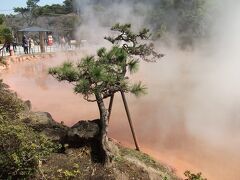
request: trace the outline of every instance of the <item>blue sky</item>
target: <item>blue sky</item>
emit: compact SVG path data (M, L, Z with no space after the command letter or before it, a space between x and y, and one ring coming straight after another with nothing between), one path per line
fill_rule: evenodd
M16 7L25 7L26 5L26 1L28 0L0 0L0 14L8 14L13 13L13 8ZM40 0L39 5L54 4L56 4L60 3L60 4L65 0Z

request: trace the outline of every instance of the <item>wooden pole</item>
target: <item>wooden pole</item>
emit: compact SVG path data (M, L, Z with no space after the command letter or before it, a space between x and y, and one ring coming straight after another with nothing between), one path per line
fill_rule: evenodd
M41 53L44 53L45 51L45 44L44 40L45 34L44 32L39 32L40 40L40 49Z
M140 151L137 141L133 126L129 110L126 99L125 95L123 91L121 91L121 95L123 100L124 105L128 119L131 130L133 137L137 152L138 151Z
M110 99L108 111L109 112L108 117L108 124L110 119L112 108L114 98L114 94L113 94Z

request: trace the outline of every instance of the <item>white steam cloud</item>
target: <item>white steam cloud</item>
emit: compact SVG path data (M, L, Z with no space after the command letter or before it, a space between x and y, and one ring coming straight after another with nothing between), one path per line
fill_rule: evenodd
M209 29L212 35L211 39L203 44L199 45L194 52L181 52L175 49L170 50L166 49L165 54L167 55L164 59L164 63L157 64L156 72L150 72L154 73L155 79L162 87L167 87L171 84L173 86L169 91L176 89L177 96L184 96L185 102L179 104L182 108L186 125L193 133L198 134L214 141L220 136L224 135L223 131L231 130L233 120L236 124L233 128L238 129L239 124L237 120L238 117L235 106L239 103L240 81L238 68L240 64L239 58L240 26L240 12L238 11L240 3L235 0L226 2L218 1L210 1L214 8L214 12L219 14L211 14L211 8L208 13L214 18L214 25ZM155 1L149 1L149 3L121 0L122 1L111 1L104 7L97 5L92 1L84 0L76 1L81 13L82 23L76 33L79 39L86 39L97 48L111 45L102 38L110 33L109 28L117 22L122 23L131 23L136 30L149 25L147 21L147 15L151 10ZM153 92L154 96L159 93ZM145 64L152 68L152 65ZM188 87L183 83L187 83ZM185 93L182 94L183 89ZM233 115L234 117L229 120Z
M202 43L197 44L194 51L182 51L177 48L167 48L161 47L166 55L162 62L155 64L149 64L143 63L138 77L146 81L149 88L149 94L137 101L130 97L130 102L139 135L145 147L151 147L157 151L171 151L176 153L175 155L182 156L187 161L197 167L211 177L219 179L235 179L239 177L239 173L235 172L235 167L240 161L240 156L236 154L236 149L240 149L240 110L240 53L239 49L240 45L240 3L236 0L229 1L213 1L207 2L212 6L209 10L209 15L212 22L212 27L209 27L211 38ZM117 22L124 23L132 23L135 28L138 29L149 25L146 14L150 12L152 7L150 2L136 5L128 1L114 1L108 6L107 11L95 11L97 7L90 3L83 4L81 0L80 6L83 12L83 23L80 27L78 33L81 37L85 32L89 33L85 37L91 41L99 43L102 47L103 43L102 39L107 33L106 28ZM119 126L122 127L121 122L117 122L113 124L113 135L125 140L129 138L125 135L120 134ZM222 173L217 170L222 168L227 164L230 166ZM117 120L121 115L115 111L114 119ZM225 165L218 163L226 160ZM118 110L121 106L115 105ZM141 10L136 12L135 8ZM219 149L221 153L216 153ZM135 106L136 103L140 105ZM172 42L176 41L171 39Z
M223 142L222 139L224 139L226 135L232 136L232 132L239 136L228 137L234 141L235 141L234 146L240 147L240 136L239 132L240 126L240 115L239 111L240 101L240 73L239 69L240 65L240 53L239 49L240 35L240 14L239 10L240 6L239 2L235 1L230 1L224 6L223 13L218 15L218 18L212 32L213 36L210 42L202 52L202 55L198 57L192 74L190 74L196 83L194 90L191 96L190 110L187 114L188 125L194 133L200 134L209 140L213 140L213 142L221 143L226 145L233 146L233 142Z
M151 10L151 5L147 5L142 3L137 3L126 1L111 1L111 3L104 3L107 5L103 6L96 4L92 1L85 0L76 1L77 6L78 5L81 16L81 24L76 33L76 37L81 40L87 40L88 45L94 46L94 47L98 48L102 46L110 46L109 42L103 39L105 36L110 34L111 32L109 31L110 27L117 23L129 23L133 24L133 28L136 30L140 30L144 26L148 12Z

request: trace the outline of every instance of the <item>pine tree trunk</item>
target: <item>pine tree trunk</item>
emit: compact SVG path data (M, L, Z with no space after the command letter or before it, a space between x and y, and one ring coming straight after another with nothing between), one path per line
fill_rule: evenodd
M96 96L98 106L100 114L101 131L100 136L101 155L103 160L103 163L107 166L109 166L111 162L113 154L111 153L111 149L110 149L107 135L108 131L108 111L105 107L103 99L100 94L95 94Z

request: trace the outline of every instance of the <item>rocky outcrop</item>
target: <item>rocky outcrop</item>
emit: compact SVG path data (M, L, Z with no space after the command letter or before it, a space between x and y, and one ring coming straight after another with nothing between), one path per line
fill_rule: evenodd
M90 147L91 150L92 160L98 162L102 162L101 136L101 127L99 119L91 120L83 120L78 122L71 127L66 126L61 123L56 122L52 117L50 113L46 112L31 112L31 101L24 101L25 109L24 114L27 114L21 118L24 123L35 130L39 132L44 134L52 140L63 145L61 151L65 153L68 148ZM118 148L109 140L109 148L114 154L118 154Z
M63 144L67 144L69 148L73 148L90 147L91 151L91 158L93 162L103 162L102 150L101 145L101 137L100 132L101 134L101 127L99 118L94 120L90 120L80 121L74 125L70 128L68 130L65 137L64 136L61 142ZM119 151L118 150L118 146L117 148L116 144L109 140L108 143L109 150L115 155L117 155Z
M25 102L24 100L25 108L28 112L29 111L32 109L32 105L30 100L26 100Z
M96 120L90 121L80 121L71 127L71 128L68 132L68 136L76 136L81 139L82 138L86 139L90 139L96 137L99 133L100 132L99 121L97 118Z
M0 60L0 71L11 67L11 63L21 62L26 61L30 61L42 59L50 58L54 56L54 53L40 53L38 54L26 54L22 55L6 56L2 57L2 60Z
M96 120L88 121L80 121L68 129L67 133L63 140L63 142L68 144L73 147L79 147L87 145L91 145L91 144L96 142L98 139L100 131L100 126L99 121L97 118Z
M45 112L30 112L27 118L24 119L23 122L28 123L30 123L30 126L37 128L43 128L52 127L57 124L55 123L57 122L55 122L50 114L51 113Z
M55 121L50 114L51 113L45 112L29 112L28 116L23 119L22 121L26 124L31 127L35 130L40 132L44 134L48 137L54 141L61 141L62 138L65 137L67 132L69 128Z

